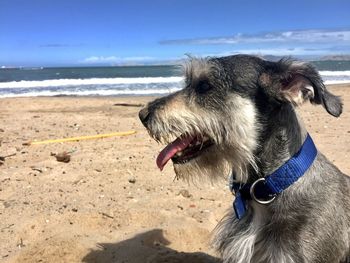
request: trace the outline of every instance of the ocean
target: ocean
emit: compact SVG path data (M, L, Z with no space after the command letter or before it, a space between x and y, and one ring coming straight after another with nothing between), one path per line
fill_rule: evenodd
M35 68L0 68L0 97L17 97L40 96L89 96L156 95L168 94L180 90L183 86L183 79L181 67L168 65L164 66L129 66L107 67L87 67ZM350 83L350 61L318 61L313 63L318 69L323 79L326 84Z

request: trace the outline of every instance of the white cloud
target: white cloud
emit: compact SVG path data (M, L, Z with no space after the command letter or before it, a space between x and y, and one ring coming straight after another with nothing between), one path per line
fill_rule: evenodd
M94 64L113 63L126 63L141 62L145 62L150 61L155 59L155 58L147 56L124 57L111 56L91 56L86 58L81 61L83 63Z
M232 36L222 37L200 38L187 39L183 39L160 41L160 44L191 44L202 45L225 44L230 44L251 43L255 44L268 43L330 43L344 43L349 44L350 38L350 29L340 29L338 30L298 30L278 32L270 32L266 33L249 35L245 34L237 34Z

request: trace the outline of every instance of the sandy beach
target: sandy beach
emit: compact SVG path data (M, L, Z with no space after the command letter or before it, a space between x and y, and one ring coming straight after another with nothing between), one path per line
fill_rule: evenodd
M151 139L139 121L137 114L140 109L138 105L115 105L121 103L144 104L153 99L152 97L41 97L37 98L16 98L0 99L0 156L5 158L0 164L0 262L118 262L133 263L156 262L216 262L217 258L209 246L210 233L232 203L233 198L224 181L213 185L207 181L199 182L195 185L176 180L172 165L167 165L162 173L155 166L155 158L162 147ZM343 97L344 111L340 118L331 117L321 106L304 105L299 111L318 148L346 174L350 174L350 84L328 87L334 93ZM27 142L125 131L136 130L134 135L81 141L38 145L22 145ZM53 155L65 151L71 153L71 160L67 163L57 161Z

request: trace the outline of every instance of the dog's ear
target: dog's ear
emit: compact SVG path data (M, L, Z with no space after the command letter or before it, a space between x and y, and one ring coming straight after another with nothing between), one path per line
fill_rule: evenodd
M260 75L259 84L265 88L270 94L275 96L279 100L291 102L295 105L300 105L305 102L309 101L314 104L321 104L326 109L328 113L336 117L340 116L342 112L342 103L340 97L331 94L326 88L321 77L315 68L311 64L302 62L295 61L288 59L283 59L277 62L268 64L266 70Z

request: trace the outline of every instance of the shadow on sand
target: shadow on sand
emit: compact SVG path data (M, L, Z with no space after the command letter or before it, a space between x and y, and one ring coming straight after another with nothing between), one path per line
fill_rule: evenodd
M165 238L161 229L155 229L150 231L139 234L132 238L116 243L106 243L98 244L100 250L94 250L89 253L83 258L83 262L88 263L156 263L220 263L221 261L217 258L201 252L191 253L179 252L166 247L170 242Z

